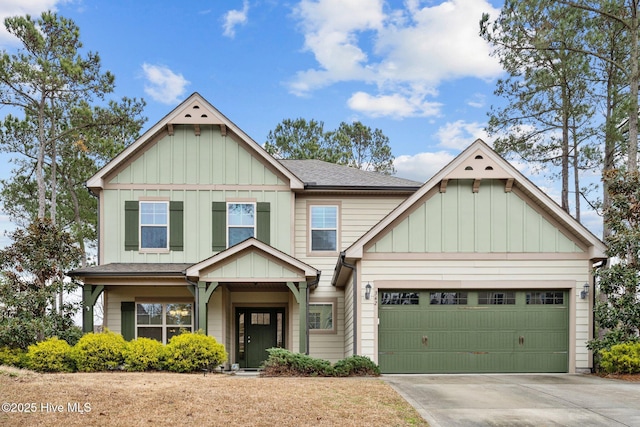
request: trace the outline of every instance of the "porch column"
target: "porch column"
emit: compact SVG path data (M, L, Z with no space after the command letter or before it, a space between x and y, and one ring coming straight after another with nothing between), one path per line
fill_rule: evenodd
M94 326L94 306L97 299L104 289L104 285L97 285L83 284L83 291L82 306L83 316L83 325L82 329L84 333L93 332Z
M299 307L300 329L299 343L300 349L300 353L308 354L308 306L308 289L307 282L299 282Z
M197 312L198 318L197 328L204 330L205 335L208 334L207 321L207 309L208 303L212 294L218 286L220 284L218 282L214 282L208 283L203 281L199 281L198 284L197 300L198 308Z

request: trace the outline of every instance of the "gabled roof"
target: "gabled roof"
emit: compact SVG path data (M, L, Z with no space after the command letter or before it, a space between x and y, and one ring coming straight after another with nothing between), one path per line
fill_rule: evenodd
M589 248L589 258L593 260L605 259L605 244L563 209L553 200L486 144L482 140L478 139L429 180L417 191L409 197L395 209L356 241L340 255L343 260L352 260L362 258L364 247L388 227L405 212L421 201L424 195L438 185L442 192L446 191L447 181L453 179L474 179L474 191L483 179L504 179L506 192L515 185L575 236L580 241Z
M271 246L252 237L245 240L198 263L193 265L186 269L185 273L187 277L196 278L200 277L207 271L224 265L228 262L252 252L272 260L272 262L285 267L289 270L298 272L301 277L313 279L319 278L320 271L309 265ZM246 280L246 278L241 277L237 277L237 280Z
M280 160L280 163L296 175L305 184L305 188L309 189L314 188L321 188L325 189L330 188L338 189L345 188L387 189L388 190L392 189L414 191L420 187L423 183L397 177L336 164L314 159L308 159L304 160Z
M302 181L269 154L256 142L200 95L195 92L130 145L109 162L87 181L87 188L104 188L104 179L119 168L154 141L154 137L167 128L170 129L175 125L191 124L195 126L206 124L220 125L224 130L232 132L240 138L254 154L290 180L290 189L300 189L304 188Z

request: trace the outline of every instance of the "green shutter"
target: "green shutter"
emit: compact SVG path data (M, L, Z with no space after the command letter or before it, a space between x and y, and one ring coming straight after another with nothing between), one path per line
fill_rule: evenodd
M257 202L257 233L256 238L261 241L267 244L270 244L270 202Z
M135 302L121 302L121 333L125 340L129 341L135 338Z
M226 202L212 202L212 251L222 251L226 249Z
M169 240L170 250L175 251L183 251L184 230L183 209L183 201L170 201L170 233Z
M139 230L139 205L138 201L125 201L125 251L139 250L138 236Z

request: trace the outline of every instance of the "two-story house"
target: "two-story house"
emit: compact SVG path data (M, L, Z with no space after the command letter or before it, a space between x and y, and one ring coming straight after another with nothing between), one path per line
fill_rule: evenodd
M277 160L196 92L88 180L87 187L99 200L99 265L71 272L83 280L84 330L93 329L93 307L100 293L104 296L104 326L128 339L147 336L165 342L182 330L203 330L226 346L230 364L256 369L266 357L266 349L277 346L333 361L355 354L369 356L386 372L575 372L592 367L586 341L592 336L592 266L604 259L604 245L481 140L477 141L425 184L314 160Z

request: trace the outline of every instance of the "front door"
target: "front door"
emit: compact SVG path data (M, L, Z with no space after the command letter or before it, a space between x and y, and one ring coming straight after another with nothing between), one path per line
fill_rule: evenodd
M274 347L284 347L284 308L255 308L238 308L236 311L236 333L237 343L236 358L237 362L241 368L259 368L268 357L267 349Z

